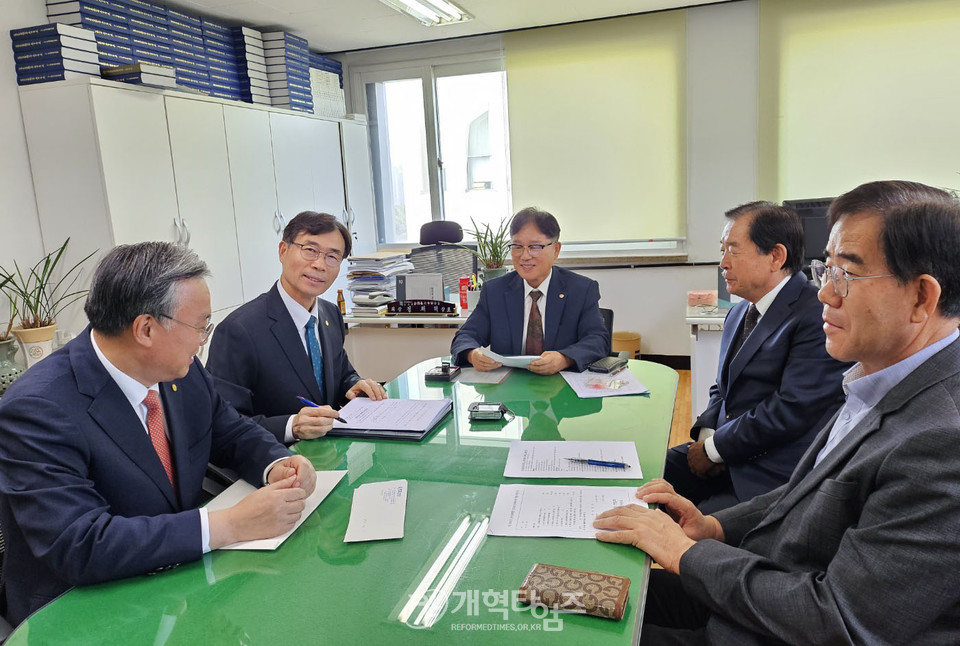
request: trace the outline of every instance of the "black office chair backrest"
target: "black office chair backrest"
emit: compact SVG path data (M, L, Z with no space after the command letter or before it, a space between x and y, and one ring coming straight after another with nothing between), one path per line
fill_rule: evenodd
M612 309L603 308L599 308L599 310L610 339L610 345L608 348L608 354L612 354L612 341L613 327L614 313Z
M451 244L433 244L412 249L409 255L409 260L414 266L414 273L442 273L444 286L449 288L451 300L458 301L459 277L477 273L477 257L467 249Z
M463 241L463 230L459 223L451 221L431 221L421 226L420 233L420 245L431 245L441 243L457 243Z

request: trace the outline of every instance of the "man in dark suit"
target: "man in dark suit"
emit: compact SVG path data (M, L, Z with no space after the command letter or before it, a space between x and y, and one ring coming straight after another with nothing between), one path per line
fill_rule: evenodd
M644 618L643 644L960 644L960 462L951 454L960 433L960 204L946 192L912 182L890 181L865 184L838 198L831 204L827 265L815 264L828 352L838 360L859 362L844 375L846 402L806 452L787 485L707 517L660 480L638 488L637 497L666 509L665 513L633 505L604 512L595 523L599 540L634 544L666 569L652 575Z
M729 210L721 241L721 267L729 292L745 299L733 307L725 320L716 383L711 387L709 404L692 426L691 435L694 442L672 448L668 454L663 477L682 495L696 503L705 514L722 509L769 491L786 482L806 448L843 401L842 372L849 367L826 354L817 290L801 272L803 232L799 216L791 209L766 202L754 202Z
M3 576L9 617L14 624L70 587L142 574L200 558L203 553L238 541L277 536L294 526L315 483L314 467L302 456L293 456L265 430L240 415L222 400L195 355L212 330L206 266L193 252L168 243L143 243L118 247L107 254L95 272L85 307L91 326L57 353L33 367L12 385L0 403L0 518L7 546ZM209 459L236 469L250 483L267 485L233 507L217 511L198 510L202 482Z
M607 355L610 347L610 337L599 311L599 287L597 282L554 265L560 250L560 227L553 215L529 206L517 213L511 221L511 251L515 271L484 283L478 305L454 337L450 351L457 365L470 364L482 372L502 365L483 353L482 348L489 345L493 352L503 355L532 355L540 357L528 364L527 369L538 374L553 374L566 369L581 371L592 362Z
M306 211L293 218L284 230L278 251L282 268L280 278L273 288L231 313L218 327L211 343L207 365L222 396L240 412L251 417L286 443L323 436L331 429L337 414L335 409L361 393L377 401L387 397L380 383L359 376L351 365L344 349L344 324L337 306L319 298L337 278L342 261L351 252L351 238L345 227L331 215ZM304 405L298 397L303 397L320 406Z

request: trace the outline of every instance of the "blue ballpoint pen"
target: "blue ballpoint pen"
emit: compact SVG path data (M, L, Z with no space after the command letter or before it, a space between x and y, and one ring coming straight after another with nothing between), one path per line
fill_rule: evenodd
M564 458L567 460L580 463L585 463L589 465L626 469L629 465L623 462L609 461L581 458Z
M302 403L307 406L314 407L321 407L312 401L301 396L297 396L297 399ZM335 419L335 420L345 424L348 424L345 420L338 416Z

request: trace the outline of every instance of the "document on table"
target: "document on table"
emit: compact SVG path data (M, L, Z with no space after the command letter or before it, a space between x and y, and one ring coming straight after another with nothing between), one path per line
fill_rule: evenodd
M566 381L581 399L625 395L646 394L650 392L627 367L615 373L598 373L587 371L582 372L562 371L560 373Z
M507 367L526 368L529 363L541 357L530 355L504 356L494 352L488 348L482 348L482 353Z
M367 431L395 431L426 432L435 426L452 408L452 400L448 398L429 400L399 399L389 399L374 401L365 397L358 397L350 400L338 413L347 423L335 421L331 434L349 434L350 430Z
M343 542L355 542L388 539L402 538L404 534L404 524L408 485L407 480L395 480L383 482L369 483L361 486L354 490L349 522Z
M300 518L291 530L279 536L272 538L237 542L221 548L228 550L274 550L282 544L306 519L332 490L348 471L342 470L318 471L316 475L316 485L313 493L306 498L305 506ZM207 504L206 509L214 511L231 507L257 490L243 479L239 479Z
M497 384L501 383L511 371L511 368L503 366L494 370L486 371L480 371L470 367L462 367L460 375L457 380L462 383L473 384Z
M500 485L488 528L488 534L499 536L593 538L598 531L592 524L595 518L604 511L628 504L645 504L635 498L636 487L508 485Z
M548 478L643 479L636 445L628 441L514 441L510 445L503 477ZM625 463L627 468L593 465L569 460L565 458L589 459Z

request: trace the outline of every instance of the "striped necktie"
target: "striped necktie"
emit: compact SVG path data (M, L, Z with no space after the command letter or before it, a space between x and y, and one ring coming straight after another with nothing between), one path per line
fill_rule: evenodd
M541 313L538 306L538 300L542 294L539 290L531 290L530 295L532 301L527 328L527 334L524 354L534 356L538 356L542 354L543 350L543 338L544 338Z
M168 477L171 485L175 486L173 464L168 441L165 431L162 408L158 393L150 389L142 403L147 407L147 427L151 441Z

